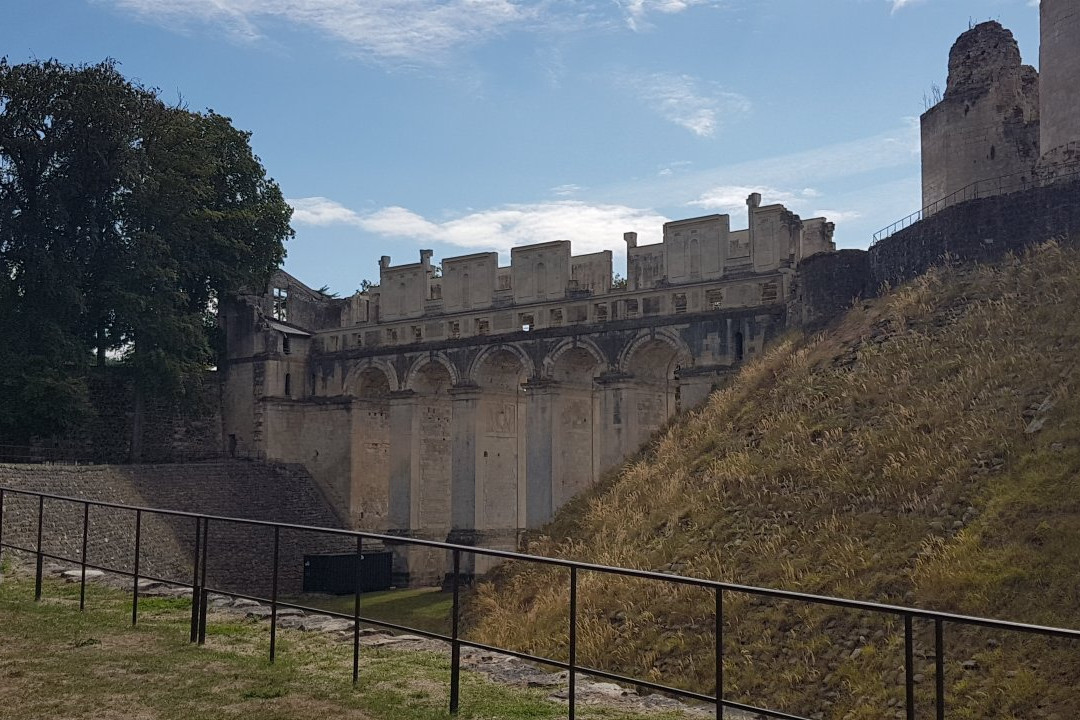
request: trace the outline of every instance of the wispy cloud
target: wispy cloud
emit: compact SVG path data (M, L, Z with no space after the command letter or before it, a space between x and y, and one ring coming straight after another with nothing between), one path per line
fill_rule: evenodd
M272 24L283 23L316 30L341 41L354 52L369 59L392 64L428 64L442 62L457 50L486 42L498 34L520 29L575 31L585 27L616 27L624 23L635 31L647 28L649 15L678 13L697 5L719 5L721 0L609 0L590 0L583 2L564 2L560 0L90 0L114 6L147 21L178 29L197 26L223 30L244 42L262 39ZM558 78L560 60L556 56L553 77Z
M891 12L895 13L902 9L924 1L925 0L888 0L891 4Z
M236 37L251 41L264 35L264 26L271 22L283 22L316 29L342 41L358 53L373 59L395 62L434 62L463 46L483 41L502 31L536 22L541 17L541 3L530 4L507 0L101 0L108 2L143 19L172 27L196 24L223 28Z
M751 101L741 94L727 91L689 75L665 73L633 73L625 72L617 75L618 83L631 92L652 111L657 113L665 119L689 130L700 137L712 137L727 119L747 113L751 108Z
M652 211L620 205L591 204L570 200L532 204L508 205L470 213L446 220L433 220L406 208L393 206L368 213L358 213L328 198L312 197L288 200L294 209L293 222L299 225L329 226L336 225L352 225L366 232L385 237L410 239L420 242L438 242L469 249L495 250L507 256L511 247L555 240L573 240L575 253L590 252L619 247L623 231L635 230L640 233L642 243L659 241L667 218Z
M616 0L616 2L624 11L627 25L633 30L638 31L648 28L647 16L652 13L672 14L681 12L695 5L718 5L717 0Z
M735 219L746 219L747 199L753 193L760 193L765 204L779 203L792 208L802 207L809 201L819 197L820 193L811 187L798 190L788 190L765 186L735 185L724 185L710 188L697 199L686 204L690 206L731 215Z
M576 184L563 184L550 189L551 194L563 198L571 197L581 192L584 188Z

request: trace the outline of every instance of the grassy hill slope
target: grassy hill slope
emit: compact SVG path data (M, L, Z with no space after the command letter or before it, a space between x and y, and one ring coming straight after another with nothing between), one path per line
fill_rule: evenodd
M829 331L810 337L791 335L744 369L733 383L659 437L646 454L564 510L530 551L607 564L678 572L689 576L1080 628L1080 250L1052 243L994 267L936 270L878 300L861 304ZM868 719L901 715L903 648L896 624L827 609L808 608L731 594L725 598L725 690L727 697L807 716ZM592 665L701 691L712 692L713 597L699 590L588 574L581 576L579 656ZM1080 717L1080 646L949 627L947 681L950 718ZM509 567L474 593L472 634L482 641L566 657L566 571ZM916 665L921 712L932 712L933 669L931 629L918 624Z

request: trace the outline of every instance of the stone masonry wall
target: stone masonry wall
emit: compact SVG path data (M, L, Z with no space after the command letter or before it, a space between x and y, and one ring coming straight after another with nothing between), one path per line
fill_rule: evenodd
M1071 180L1004 195L973 200L947 208L879 242L869 250L869 288L876 291L884 282L894 286L922 274L947 256L962 262L990 262L1051 238L1080 234L1080 175Z
M846 311L855 298L872 296L875 288L869 285L869 256L866 251L849 249L815 255L800 263L792 304L789 310L789 322L806 327L818 326Z
M216 373L210 372L200 379L194 390L195 398L184 409L169 400L147 399L143 418L142 461L150 463L183 462L217 457L222 454L222 428L220 400L220 382ZM123 367L94 368L87 378L90 404L95 414L95 418L70 435L41 441L36 446L45 458L51 457L50 451L59 452L61 457L96 463L124 463L130 460L134 398L130 373ZM26 450L16 450L13 456L0 448L0 460L21 461Z
M324 527L341 527L336 515L303 468L241 461L119 467L99 466L0 465L0 486L133 505ZM273 530L212 520L209 531L208 581L214 588L265 595L271 590ZM194 519L144 514L140 572L190 583L194 542ZM134 553L134 511L109 508L91 508L87 562L131 571ZM356 541L287 529L280 534L280 592L293 594L301 589L304 554L353 551ZM45 503L43 543L44 551L77 559L81 548L83 506L48 499ZM32 549L36 546L37 499L8 493L4 505L4 541Z

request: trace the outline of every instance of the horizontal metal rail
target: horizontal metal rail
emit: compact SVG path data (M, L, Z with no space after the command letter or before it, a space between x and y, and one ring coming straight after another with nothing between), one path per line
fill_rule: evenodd
M192 589L191 642L205 642L209 594L269 604L271 608L271 663L274 659L278 608L287 608L354 622L354 683L359 677L359 625L363 624L409 633L451 645L451 712L458 709L461 646L501 654L567 671L570 683L569 718L575 718L575 678L578 673L715 705L717 718L723 718L725 708L786 720L807 720L799 716L728 700L723 697L723 594L732 593L846 609L902 618L904 622L906 717L915 718L913 620L931 621L934 625L936 682L935 693L938 720L945 718L944 657L943 629L946 624L994 629L1071 640L1080 640L1080 630L1059 628L746 585L499 550L385 534L196 513L85 499L0 486L0 550L15 550L36 556L35 599L41 598L44 559L80 566L80 608L84 608L87 568L133 578L132 623L137 623L140 579ZM717 687L715 696L585 666L576 662L577 599L578 575L582 572L600 573L714 590L716 597L716 651ZM358 568L355 611L350 614L281 600L277 597L280 531L284 530L356 538L358 557L365 539L389 545L412 545L451 551L453 558L453 605L450 636L361 615ZM545 565L570 569L570 645L568 661L502 648L459 637L459 606L460 556L467 553L517 562ZM274 529L273 590L270 598L212 587L206 580L210 523L270 528ZM192 582L160 577L141 572L139 562L142 520L145 514L194 519L195 523ZM135 514L135 550L132 570L87 562L86 553L89 507L110 508ZM77 559L44 551L43 546L45 500L80 505L83 509L82 556ZM5 498L16 495L37 499L37 546L32 548L4 541L4 518Z
M1037 187L1044 187L1060 180L1080 175L1080 163L1065 163L1054 174L1042 177L1035 175L1030 171L1010 174L977 181L961 188L891 224L874 233L871 246L912 225L934 214L954 205L971 200L1001 195ZM1062 171L1062 168L1072 168L1074 164L1076 168Z

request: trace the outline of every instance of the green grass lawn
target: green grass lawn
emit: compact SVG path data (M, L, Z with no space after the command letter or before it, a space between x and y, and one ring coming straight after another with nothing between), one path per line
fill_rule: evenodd
M433 588L420 588L382 591L365 593L361 596L361 612L363 617L392 623L410 628L449 635L452 609L452 593ZM305 594L287 600L298 604L330 610L351 615L354 611L354 595L339 596L316 594Z
M351 682L351 644L316 633L280 630L278 663L268 663L268 624L234 615L210 615L206 646L188 644L189 601L183 599L149 598L141 600L139 626L130 626L130 595L96 585L89 586L87 611L78 611L78 585L47 581L42 602L33 602L33 582L6 580L0 584L0 719L17 720L60 718L163 720L258 717L262 720L324 720L328 717L365 720L431 719L448 718L449 653L364 649L360 683L355 689ZM544 692L498 686L479 674L463 672L460 718L481 718L553 720L566 717L566 707L544 699ZM625 711L579 708L579 715L586 718L631 718ZM403 593L403 601L428 609L442 603L422 593ZM388 604L395 594L383 594Z

